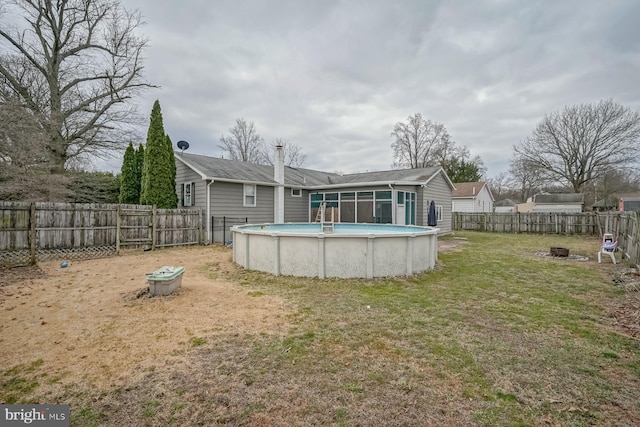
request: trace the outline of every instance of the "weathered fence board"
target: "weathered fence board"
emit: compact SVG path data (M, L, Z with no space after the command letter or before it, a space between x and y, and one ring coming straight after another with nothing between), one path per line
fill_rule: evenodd
M479 213L453 212L453 230L470 230L494 232L522 233L557 234L598 234L598 219L596 213L583 213L579 214L539 212L531 213L495 213L491 212Z
M83 259L112 255L118 252L121 246L136 247L156 247L200 244L204 244L203 227L203 215L201 210L173 209L156 209L152 206L136 205L54 203L48 202L0 202L0 266L9 266L34 263L40 260L60 258Z

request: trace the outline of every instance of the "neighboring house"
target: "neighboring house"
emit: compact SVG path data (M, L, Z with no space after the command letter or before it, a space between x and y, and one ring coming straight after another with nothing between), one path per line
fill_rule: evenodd
M591 206L591 210L594 211L599 212L614 211L618 209L619 203L619 199L615 196L609 196L599 200ZM640 201L640 197L638 200Z
M211 217L246 217L249 223L313 222L319 217L318 210L325 205L325 221L371 223L412 224L426 226L428 208L431 200L435 200L440 233L451 232L451 192L455 187L441 167L370 172L344 175L307 169L284 166L283 153L281 149L277 154L277 167L261 165L200 155L176 152L176 185L181 207L197 207L205 209L208 220L206 229L208 241L222 241L213 233Z
M640 192L634 193L618 194L618 211L631 211L640 212Z
M555 193L551 194L547 193L541 193L533 196L525 203L518 205L518 212L547 212L570 213L582 212L584 202L582 193Z
M516 202L511 199L504 199L502 200L496 201L494 204L494 211L496 212L509 213L513 212L517 212L517 202Z
M484 182L467 182L463 183L455 183L455 189L452 194L452 212L492 212L495 199L487 184Z

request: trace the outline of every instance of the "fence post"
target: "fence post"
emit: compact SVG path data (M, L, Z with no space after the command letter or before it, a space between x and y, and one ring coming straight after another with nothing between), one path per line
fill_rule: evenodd
M151 231L152 235L151 244L151 250L155 250L156 240L156 205L153 205L151 215Z
M37 243L36 240L37 236L36 223L36 206L34 201L30 205L30 229L29 233L30 253L30 265L35 265L37 261L36 256Z
M120 244L121 222L121 204L118 204L117 207L116 212L117 216L116 221L116 254L119 255L120 253Z
M226 216L223 216L223 235L222 244L225 245L226 245Z
M205 245L204 227L205 229L204 224L205 212L204 208L200 208L199 219L199 244L201 245Z

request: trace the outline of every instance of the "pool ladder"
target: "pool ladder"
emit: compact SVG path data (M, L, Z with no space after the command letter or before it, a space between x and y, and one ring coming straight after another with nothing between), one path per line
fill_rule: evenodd
M322 203L321 201L315 220L315 222L324 222L325 213L326 207L326 203L324 200Z
M333 233L334 229L334 222L325 223L326 201L322 201L320 205L314 222L321 222L321 229L323 233Z

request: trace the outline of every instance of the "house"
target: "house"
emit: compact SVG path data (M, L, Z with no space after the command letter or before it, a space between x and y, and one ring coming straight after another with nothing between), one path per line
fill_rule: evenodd
M611 195L599 200L598 200L591 206L591 210L594 211L599 212L614 211L619 208L619 200L615 195ZM638 201L640 201L640 195L638 195Z
M618 211L633 211L640 212L640 191L635 193L627 193L618 195Z
M527 200L527 203L519 204L518 207L518 212L526 213L529 212L547 212L570 213L582 212L584 202L583 194L579 193L541 193L533 196Z
M494 204L494 211L497 212L509 213L513 212L517 212L517 202L511 199L505 199L497 201Z
M324 222L412 224L426 226L428 208L431 201L435 201L439 229L441 233L451 232L451 192L455 187L441 167L370 172L342 175L334 173L285 166L283 149L278 149L276 166L261 165L201 155L176 152L176 189L180 202L180 207L193 207L204 208L208 219L206 231L208 242L223 242L225 238L213 232L213 218L244 218L250 223L312 222L322 219L320 211L325 213Z
M455 183L455 189L452 194L452 212L492 212L495 199L487 184L484 182L467 182L463 183Z

